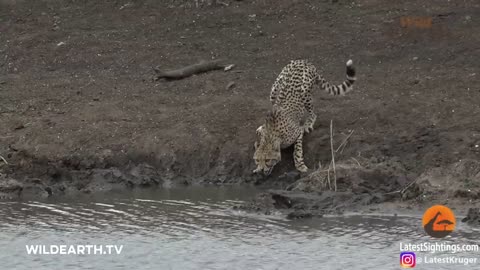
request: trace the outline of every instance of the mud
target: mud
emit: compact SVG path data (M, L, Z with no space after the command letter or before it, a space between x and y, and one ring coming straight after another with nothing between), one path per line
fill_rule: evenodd
M480 213L479 208L469 208L466 217L462 219L462 222L466 222L468 224L473 224L477 226L480 226Z
M360 1L223 1L226 5L203 1L156 1L28 1L0 0L0 149L0 191L3 198L59 196L140 187L168 187L176 185L207 184L225 185L254 184L273 191L263 194L263 203L251 203L251 209L298 209L292 218L358 209L368 211L393 202L399 208L442 202L466 213L468 207L478 206L479 189L480 125L478 120L480 99L478 55L480 51L480 4L476 1L411 1L407 3L374 0ZM270 106L268 99L270 87L282 67L292 59L309 58L331 82L341 82L344 77L344 62L353 58L358 74L355 90L344 97L333 98L318 90L314 97L318 118L314 131L305 138L305 159L312 172L301 176L293 170L292 149L287 149L271 177L264 179L251 175L254 165L252 159L255 130L262 122ZM214 71L176 81L153 81L153 67L176 69L205 59L223 59L237 66L228 72ZM334 145L339 146L353 130L344 149L336 155L337 190L325 183L325 170L331 161L329 127L331 119L334 125ZM431 18L431 25L405 22L404 17Z

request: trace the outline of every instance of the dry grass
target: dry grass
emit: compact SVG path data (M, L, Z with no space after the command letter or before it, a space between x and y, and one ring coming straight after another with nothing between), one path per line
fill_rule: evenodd
M330 135L331 153L331 164L333 168L334 182L334 191L337 191L337 181L335 163L335 153L333 147L333 120L331 120L330 123ZM330 170L330 165L329 168ZM328 175L330 175L329 173Z
M330 135L331 157L331 162L326 170L322 170L320 162L319 167L318 173L326 173L326 179L327 183L323 183L323 186L326 186L328 183L328 188L332 191L332 181L331 172L333 172L333 189L336 193L337 189L337 170L335 154L339 152L339 150L341 155L347 144L349 139L353 135L354 130L351 131L338 147L334 150L334 144L333 120L330 121ZM357 159L352 158L358 165L360 168L361 166ZM325 179L324 177L319 179Z

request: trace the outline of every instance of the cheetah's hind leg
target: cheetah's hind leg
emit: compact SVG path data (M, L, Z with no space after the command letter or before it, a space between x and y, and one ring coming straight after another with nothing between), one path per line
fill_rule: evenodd
M309 116L306 120L303 126L304 132L304 134L307 134L313 131L314 127L314 124L316 120L316 116L314 113L310 115Z
M297 139L294 144L294 160L296 169L301 172L306 172L308 171L308 167L305 165L303 155L303 131L300 136Z
M308 115L306 120L304 124L304 132L306 133L311 133L309 132L313 131L314 127L313 127L317 117L314 111L311 94L306 99L305 103L305 107Z

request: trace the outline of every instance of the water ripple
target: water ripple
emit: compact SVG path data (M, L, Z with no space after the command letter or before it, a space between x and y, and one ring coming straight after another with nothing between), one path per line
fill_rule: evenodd
M170 192L168 196L156 196L116 198L93 202L83 200L67 202L0 202L0 261L14 263L4 265L5 269L30 269L34 268L53 269L87 268L98 269L133 268L152 269L225 269L226 265L230 269L319 269L320 264L326 269L396 269L398 253L399 241L419 242L431 240L423 232L417 217L369 216L328 216L313 219L289 221L279 215L266 216L231 209L242 200L236 198L225 200L210 199L206 200L192 199L190 193L187 198L172 198ZM98 244L123 244L126 252L120 257L55 257L53 265L50 257L29 257L25 254L24 245L37 243ZM459 224L455 239L445 239L453 243L475 243L480 233L478 229Z

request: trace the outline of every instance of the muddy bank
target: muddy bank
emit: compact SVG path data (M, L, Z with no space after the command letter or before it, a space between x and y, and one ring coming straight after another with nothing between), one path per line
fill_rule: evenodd
M412 205L437 201L449 204L457 199L465 205L476 204L478 197L480 145L478 62L473 55L479 54L480 30L479 2L472 0L460 4L434 1L410 1L406 4L381 1L296 2L286 1L224 1L229 5L201 3L198 7L191 1L169 1L166 5L150 1L121 2L0 1L0 123L0 154L6 161L0 161L0 191L3 198L62 196L79 192L86 193L138 187L150 188L197 184L248 184L275 190L264 198L278 198L277 208L300 208L307 216L313 209L319 213L372 206L391 202ZM281 68L292 59L310 59L332 83L343 81L345 59L353 59L359 73L354 91L341 98L333 98L317 90L314 103L318 118L314 131L305 138L304 149L306 162L311 174L301 175L294 171L290 148L284 151L283 159L270 178L262 179L251 174L254 167L252 159L255 130L262 122L270 107L268 97L271 85ZM237 66L229 72L215 71L177 81L153 81L153 68L174 69L192 64L204 59L225 59ZM325 185L324 174L318 165L330 163L329 120L334 122L334 144L338 146L354 131L342 153L337 156L337 193L333 192ZM401 17L416 16L432 18L432 26L401 25Z
M254 200L238 207L242 209L267 214L281 212L293 219L320 216L327 214L341 214L345 212L398 214L412 211L421 212L432 205L437 204L444 204L455 210L458 216L467 216L463 221L477 226L479 220L478 209L480 194L480 162L475 160L463 160L446 168L436 168L429 170L418 177L410 175L398 165L388 161L380 163L370 164L368 159L359 161L336 164L336 182L331 171L329 180L327 169L320 169L292 183L284 189L272 189L257 196Z

